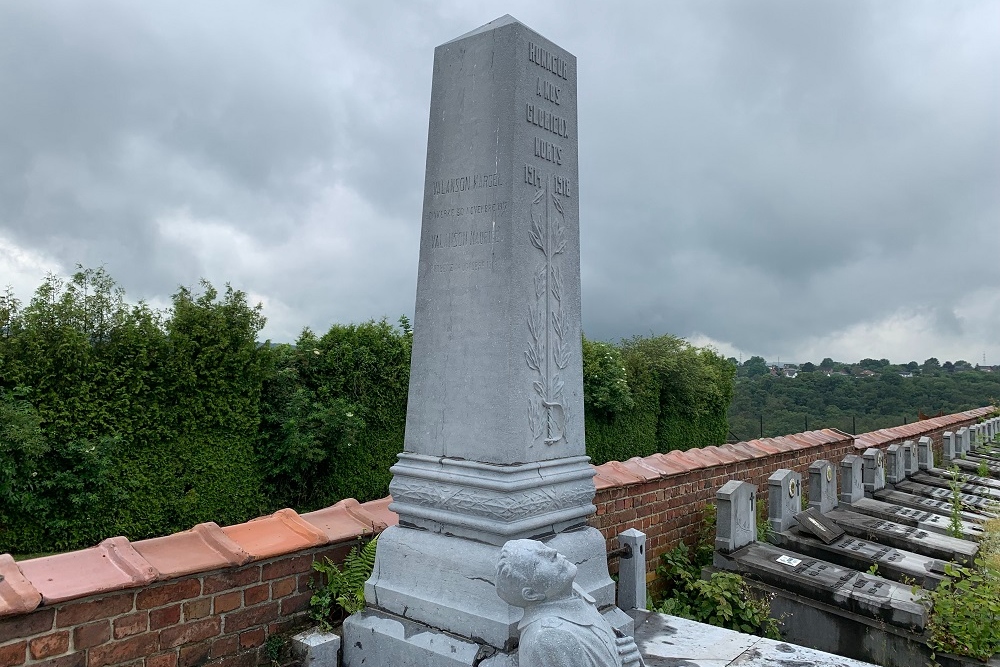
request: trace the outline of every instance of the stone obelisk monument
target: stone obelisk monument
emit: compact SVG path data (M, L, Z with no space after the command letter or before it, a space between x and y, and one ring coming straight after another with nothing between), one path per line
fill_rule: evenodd
M366 587L367 609L344 623L345 665L484 665L515 665L520 611L497 598L493 583L500 547L509 539L532 538L546 542L578 565L577 585L593 597L613 626L629 630L629 618L614 606L614 585L608 575L604 538L585 521L595 511L593 471L585 454L581 349L576 58L508 15L438 47L435 52L405 446L394 467L390 489L401 524L385 531L379 540L375 570Z

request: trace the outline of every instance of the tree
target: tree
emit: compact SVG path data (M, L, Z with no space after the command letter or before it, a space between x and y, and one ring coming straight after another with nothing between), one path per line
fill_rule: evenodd
M945 361L941 366L942 370L951 373L955 371L955 365L950 361Z
M816 366L810 362L806 362L799 368L803 372L812 372L816 370Z
M941 368L941 365L938 359L934 357L926 359L922 366L924 371L936 370Z
M828 358L824 358L820 364L820 368L829 370L833 368L835 363L831 358L827 357Z
M743 363L742 368L746 377L756 377L768 374L768 368L765 360L759 356L753 356Z
M912 372L915 371L919 370L920 366L919 365L916 361L912 361L907 364L906 365L906 369Z

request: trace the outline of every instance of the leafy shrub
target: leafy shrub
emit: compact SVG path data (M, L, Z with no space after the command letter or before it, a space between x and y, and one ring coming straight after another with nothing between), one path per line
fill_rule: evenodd
M993 567L978 559L975 567L962 567L949 563L944 570L948 576L932 592L920 589L919 593L930 611L927 627L929 634L928 644L935 651L946 652L971 657L985 661L1000 651L1000 573Z
M313 562L313 569L325 575L326 583L311 597L311 617L318 622L325 632L340 624L348 616L365 608L364 585L373 572L377 543L377 538L373 538L359 550L357 546L352 547L343 564L343 569L328 558L323 562Z
M708 580L700 579L701 565L689 559L687 547L682 543L661 557L661 564L657 569L657 574L664 582L668 593L656 608L656 611L739 631L779 639L780 634L777 622L770 617L770 604L768 599L760 595L748 586L742 576L729 572L714 572Z

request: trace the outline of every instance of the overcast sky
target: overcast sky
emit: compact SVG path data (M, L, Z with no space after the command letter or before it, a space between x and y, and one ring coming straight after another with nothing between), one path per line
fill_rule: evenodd
M434 47L508 12L578 57L583 326L588 337L604 340L668 332L731 354L801 362L885 357L895 362L938 358L1000 365L1000 2L885 0L873 1L591 2L560 0L498 3L385 1L177 2L0 0L0 281L26 302L47 271L67 275L78 265L105 267L133 298L165 306L178 285L230 282L264 305L267 338L290 342L305 325L322 332L331 325L413 313Z

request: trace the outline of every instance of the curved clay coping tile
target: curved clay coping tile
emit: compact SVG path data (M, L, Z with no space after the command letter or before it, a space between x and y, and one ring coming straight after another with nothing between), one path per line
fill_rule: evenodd
M136 552L124 536L103 540L98 546L73 552L22 561L19 566L22 573L40 593L45 604L56 603L76 598L143 585L156 580L158 573L143 557Z
M245 523L223 528L222 531L250 555L252 560L264 559L326 544L328 540L325 534L317 528L305 521L293 510L287 508L278 511L269 516L255 519Z
M0 617L9 615L22 614L32 611L40 604L42 598L39 592L23 574L10 554L0 554Z
M227 535L222 530L215 522L209 522L197 525L193 529L161 537L138 541L132 543L133 548L159 572L161 579L173 578L193 573L246 564L252 557Z
M625 480L625 484L632 484L645 482L656 477L648 471L638 469L626 462L611 461L606 464L612 467L620 478Z
M355 538L368 533L373 533L385 526L362 509L356 499L347 499L338 502L333 506L301 515L301 518L320 530L325 535L329 542L339 542Z
M392 499L391 495L381 499L361 503L361 507L369 514L388 526L398 525L399 519L398 515L390 509Z

